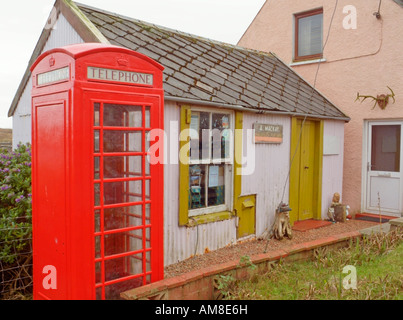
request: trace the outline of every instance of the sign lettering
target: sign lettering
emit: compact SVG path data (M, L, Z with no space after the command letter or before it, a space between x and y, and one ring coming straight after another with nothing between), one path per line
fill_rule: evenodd
M98 80L115 82L122 83L126 83L147 85L152 86L153 84L153 75L151 74L132 72L121 70L110 69L93 67L88 67L87 72L87 78L90 80Z
M58 82L66 80L69 80L70 76L70 72L69 67L64 67L66 68L63 68L44 73L40 74L37 75L37 85L40 86L44 85Z

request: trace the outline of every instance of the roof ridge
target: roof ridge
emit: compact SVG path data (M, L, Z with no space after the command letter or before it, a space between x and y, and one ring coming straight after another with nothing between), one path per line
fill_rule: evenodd
M154 28L163 31L177 34L187 38L196 39L204 42L208 42L217 45L227 47L241 51L255 53L262 55L269 56L273 57L273 53L244 47L238 45L225 42L193 34L172 28L167 27L153 23L131 17L127 16L117 13L94 7L74 1L74 2L81 10L81 7L85 8L102 13L108 15L112 15L116 17L134 22Z

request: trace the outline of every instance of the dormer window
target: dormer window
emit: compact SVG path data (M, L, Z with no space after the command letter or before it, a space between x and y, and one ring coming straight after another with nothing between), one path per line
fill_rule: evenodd
M310 60L322 58L323 38L323 8L318 9L294 15L295 21L295 41L294 46L295 50L294 55L294 61Z

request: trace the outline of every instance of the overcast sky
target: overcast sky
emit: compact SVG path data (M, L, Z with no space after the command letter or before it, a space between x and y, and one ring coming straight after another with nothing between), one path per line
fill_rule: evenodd
M233 44L237 43L266 0L117 0L79 0L78 2L102 9L189 33ZM10 106L36 44L56 0L18 0L4 2L0 14L0 34L2 41L0 53L0 128L12 128L12 120L6 116Z

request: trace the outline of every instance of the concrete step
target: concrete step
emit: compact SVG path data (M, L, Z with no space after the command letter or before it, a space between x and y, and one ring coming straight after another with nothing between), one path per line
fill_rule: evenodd
M379 224L375 226L360 230L360 233L366 235L370 235L374 233L387 233L393 230L398 227L403 227L403 218L395 218L397 219L393 219L386 223Z

